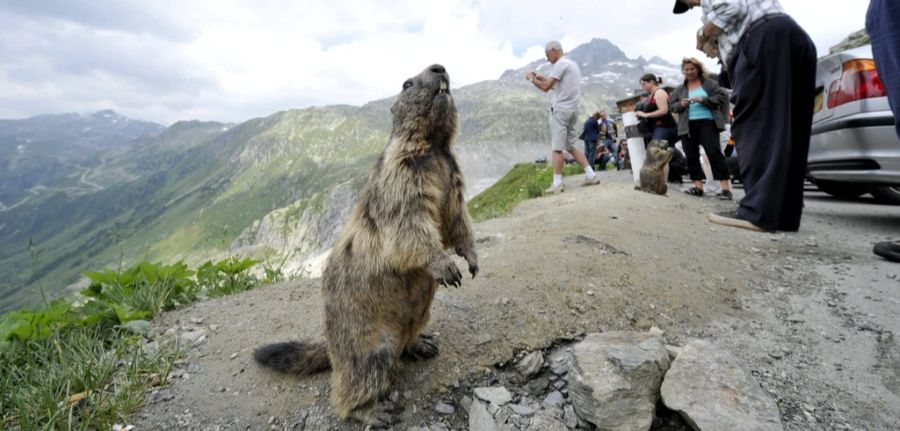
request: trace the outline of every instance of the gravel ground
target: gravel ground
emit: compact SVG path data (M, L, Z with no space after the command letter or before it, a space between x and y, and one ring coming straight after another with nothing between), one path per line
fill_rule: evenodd
M429 329L440 343L441 355L431 361L403 365L393 396L405 409L398 429L463 429L467 423L467 405L474 387L497 384L508 388L516 400L541 399L556 388L548 370L531 380L516 379L508 366L520 355L540 349L551 355L586 333L613 330L648 330L652 325L664 330L666 343L680 346L693 337L710 340L737 356L778 403L786 430L849 429L865 430L900 429L900 348L894 334L900 333L900 267L871 254L873 242L894 238L900 230L900 219L894 207L876 205L867 200L839 201L810 191L800 233L763 234L712 225L705 220L708 212L734 208L735 203L688 196L671 187L667 198L633 191L629 174L604 172L601 186L578 188L579 177L568 178L566 193L525 202L508 217L476 224L481 274L458 289L442 288L436 298ZM251 360L252 349L264 343L300 338L320 339L323 323L318 279L280 284L206 302L159 317L154 323L159 332L191 333L193 343L168 386L149 392L145 408L129 421L141 429L363 429L334 419L327 404L328 373L304 378L263 370ZM681 429L679 418L661 410L655 429ZM546 376L549 387L533 382Z

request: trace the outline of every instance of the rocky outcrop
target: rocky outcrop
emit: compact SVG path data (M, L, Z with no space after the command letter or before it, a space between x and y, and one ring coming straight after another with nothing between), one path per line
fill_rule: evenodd
M682 416L695 430L762 431L783 429L778 408L775 403L740 365L732 355L706 341L696 340L686 344L672 364L661 387L662 400L668 408L679 412Z
M612 332L599 334L590 334L583 341L572 348L568 375L569 395L577 415L603 430L648 430L652 424L659 395L659 389L664 375L670 364L669 355L659 337L646 333L623 332Z

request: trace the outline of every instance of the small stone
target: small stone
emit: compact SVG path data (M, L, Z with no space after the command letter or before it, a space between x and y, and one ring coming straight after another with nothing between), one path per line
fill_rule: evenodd
M565 424L567 428L572 429L576 428L578 424L578 418L576 414L572 405L566 405L564 408L564 414L563 416Z
M586 293L587 296L594 296L594 291L590 290L589 289Z
M665 348L669 354L670 359L675 359L681 351L681 347L676 346L672 345L665 345Z
M521 404L513 404L509 406L512 411L517 414L524 417L529 417L536 412L536 408L529 405Z
M496 406L502 406L508 403L512 400L512 397L508 390L504 387L481 387L474 390L475 396Z
M539 378L529 381L527 385L528 389L533 393L541 392L547 388L550 383L550 379L547 377L539 377ZM559 378L554 375L553 377L557 379Z
M566 381L561 379L554 382L553 385L555 388L560 390L566 386Z
M564 401L564 397L562 393L558 391L553 391L545 397L542 403L545 407L551 408L555 408L561 406Z
M191 323L196 324L201 324L204 322L205 318L201 317L193 317L189 319Z
M468 396L463 396L460 400L459 406L468 412L471 410L471 407L473 403L473 398L472 398Z
M550 368L552 373L558 375L565 375L568 371L568 365L566 357L555 358L552 362L551 360Z
M435 410L439 413L445 415L451 415L456 412L456 408L452 405L442 402L436 403Z
M530 353L524 357L516 364L515 368L524 376L528 377L537 374L541 370L544 360L543 355L540 351L536 351Z
M507 422L512 415L513 414L511 410L507 408L503 408L498 411L494 413L495 421L498 425L502 426L507 423Z
M190 331L187 331L180 334L179 339L180 343L187 345L196 346L200 344L205 340L206 336L206 332L202 330L194 330Z
M662 337L665 333L665 331L664 331L659 328L655 326L652 326L649 330L648 332L652 335L659 337Z
M231 355L230 355L229 359L235 359L238 355L238 353L236 352Z

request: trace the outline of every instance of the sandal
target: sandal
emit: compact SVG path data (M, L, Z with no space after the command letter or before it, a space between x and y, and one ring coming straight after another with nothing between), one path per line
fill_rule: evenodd
M695 187L692 187L684 191L686 194L699 197L702 197L704 193L703 190Z

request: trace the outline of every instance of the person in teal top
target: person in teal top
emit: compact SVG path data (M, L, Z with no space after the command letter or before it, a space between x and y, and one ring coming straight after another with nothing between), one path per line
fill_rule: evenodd
M695 186L685 191L689 194L699 197L703 196L703 182L706 178L701 167L700 158L700 147L703 147L709 160L714 179L720 181L722 191L716 196L722 200L733 200L730 188L730 177L725 157L720 146L719 133L724 130L729 107L728 94L714 81L709 79L702 63L695 58L684 58L682 65L682 71L685 77L684 83L674 90L669 100L671 112L678 114L678 134L681 138L690 177Z
M690 103L688 110L688 116L690 121L705 120L714 120L714 116L711 110L705 105L701 103ZM702 85L689 91L689 99L702 100L709 97L708 93L703 89Z

